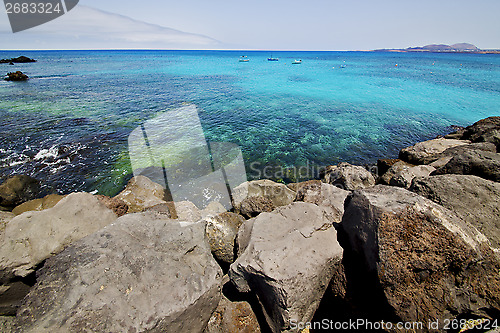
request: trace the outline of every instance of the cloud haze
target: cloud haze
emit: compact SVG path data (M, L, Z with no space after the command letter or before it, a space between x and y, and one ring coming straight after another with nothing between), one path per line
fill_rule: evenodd
M85 6L79 5L62 17L35 28L25 31L13 34L7 20L2 20L0 24L0 36L1 42L0 49L99 49L103 48L112 49L208 49L221 48L222 44L216 40L206 36L188 33L132 19L128 17L103 11Z

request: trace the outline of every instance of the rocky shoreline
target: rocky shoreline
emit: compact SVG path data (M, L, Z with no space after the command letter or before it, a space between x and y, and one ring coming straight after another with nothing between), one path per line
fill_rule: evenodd
M18 175L5 180L0 188L0 332L311 332L319 329L400 332L458 332L465 323L493 329L500 312L500 117L490 117L448 135L401 149L398 159L379 159L375 172L346 163L325 167L320 179L287 185L267 180L250 181L241 185L233 192L233 211L228 212L216 201L201 210L189 202L173 203L166 201L165 189L143 176L132 177L125 189L113 198L83 193L38 198L40 182L27 176Z

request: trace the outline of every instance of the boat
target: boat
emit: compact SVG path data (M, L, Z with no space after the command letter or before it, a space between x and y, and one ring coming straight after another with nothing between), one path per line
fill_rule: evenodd
M294 64L301 64L302 62L301 58L300 60L295 60L291 63Z
M239 62L249 62L249 58L248 60L247 56L241 56L239 60Z
M273 58L272 53L270 58L268 58L268 61L279 61L279 59L277 58Z

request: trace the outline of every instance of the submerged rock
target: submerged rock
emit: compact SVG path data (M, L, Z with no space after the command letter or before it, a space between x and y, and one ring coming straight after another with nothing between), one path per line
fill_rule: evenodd
M300 202L296 202L290 205L278 208L273 213L263 213L253 219L246 221L240 229L247 237L239 237L239 242L248 244L238 244L245 250L231 266L229 273L231 280L240 292L251 292L256 294L270 328L274 333L289 329L292 321L307 322L312 318L318 306L332 276L334 263L342 258L342 249L336 239L336 231L331 222L325 216L322 209L314 204Z
M23 332L159 332L202 332L220 301L221 293L222 271L213 258L206 240L204 223L188 223L165 219L149 213L138 213L123 216L114 223L66 248L62 253L48 260L41 270L36 284L25 299L23 305L18 312L18 321Z
M364 278L359 280L355 289L363 293L362 302L375 304L378 308L371 308L371 311L385 311L378 319L409 322L419 322L440 321L439 332L443 329L444 319L456 319L463 315L473 315L485 318L498 317L500 313L500 263L488 245L486 237L449 210L416 194L400 188L378 185L369 189L354 192L348 203L342 222L342 233L346 235L342 243L346 252L356 254L350 262ZM373 286L372 290L367 291L365 285ZM347 281L353 277L348 275Z
M351 191L373 186L375 185L375 179L371 173L363 167L353 165L344 162L334 166L327 166L321 175L322 179L324 182L341 188L345 190Z

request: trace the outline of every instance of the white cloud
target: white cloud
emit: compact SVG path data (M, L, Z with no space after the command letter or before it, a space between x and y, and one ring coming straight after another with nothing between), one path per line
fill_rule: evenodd
M83 5L79 5L63 16L33 29L13 34L7 22L0 22L0 49L130 49L215 49L223 47L221 43L207 36L187 33L172 29L135 20L128 17L106 12Z

